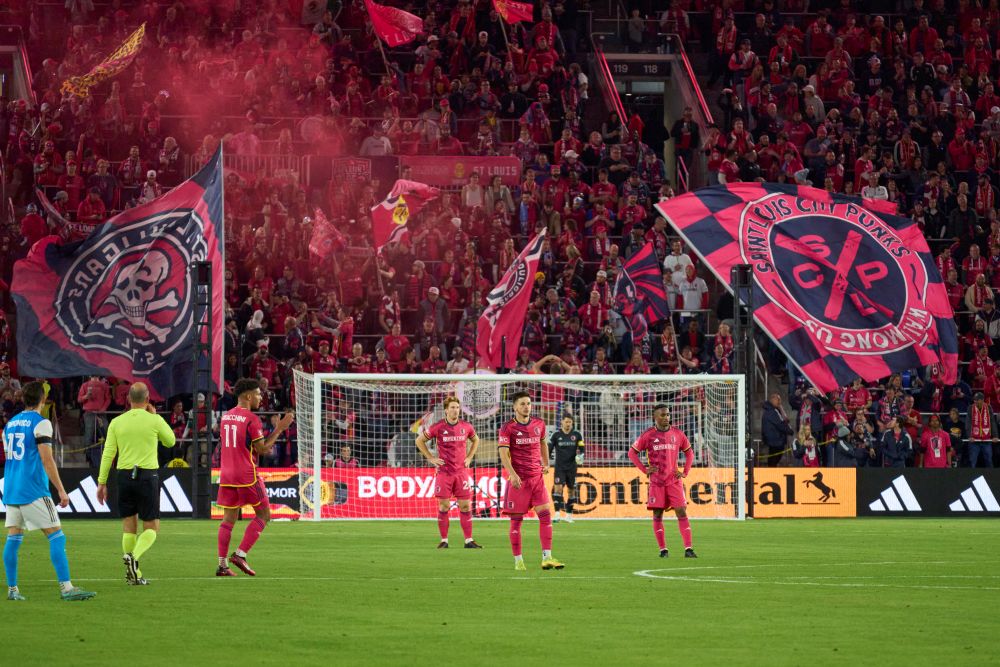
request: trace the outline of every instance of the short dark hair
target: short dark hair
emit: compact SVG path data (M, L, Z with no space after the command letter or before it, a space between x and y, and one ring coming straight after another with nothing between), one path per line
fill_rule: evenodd
M669 405L665 403L659 403L655 405L654 406L652 410L654 414L661 409L667 409L669 412Z
M530 393L526 391L518 391L513 394L511 398L512 404L523 398L530 398Z
M31 381L22 386L22 394L25 406L29 408L37 407L43 400L45 393L44 384L40 381Z
M568 419L575 423L575 421L574 417L570 414L563 414L561 418L561 420L562 420Z
M250 378L240 378L236 383L233 390L234 395L238 397L245 393L254 391L260 388L259 380Z

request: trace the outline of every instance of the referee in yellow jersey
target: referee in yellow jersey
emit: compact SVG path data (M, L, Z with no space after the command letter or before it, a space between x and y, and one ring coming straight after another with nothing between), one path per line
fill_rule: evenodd
M108 498L107 482L112 464L117 454L118 509L123 521L122 547L124 554L123 559L126 569L126 582L130 585L147 585L139 570L139 560L155 541L159 527L160 486L157 450L158 445L173 447L176 439L173 431L164 419L158 415L150 402L147 385L137 381L129 389L130 410L112 420L109 425L100 466L97 495L99 501L103 506ZM137 538L137 517L143 521L143 532Z

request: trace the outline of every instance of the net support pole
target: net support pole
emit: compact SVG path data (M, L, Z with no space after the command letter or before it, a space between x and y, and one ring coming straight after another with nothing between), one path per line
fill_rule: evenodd
M502 475L503 469L498 447L496 451L496 504L495 506L497 518L502 518L501 487L502 487ZM500 374L505 374L508 370L505 365L506 363L506 336L501 336L501 354L500 367L496 370ZM501 402L506 397L501 396Z
M312 377L313 385L312 389L313 397L312 414L313 428L313 482L312 486L313 502L313 519L319 521L322 517L322 403L322 379L315 373Z
M191 399L193 422L191 430L193 459L192 480L193 518L210 518L211 512L210 486L211 482L211 453L213 422L212 397L216 388L212 376L212 333L213 329L212 312L212 264L204 261L190 263L191 278L194 294L192 335L193 339L193 366ZM206 427L204 436L198 431L199 414L204 416ZM197 399L199 392L206 396L205 405L199 411Z
M738 483L744 483L745 494L748 500L747 515L753 517L753 493L752 462L749 477L745 471L745 465L748 458L752 459L748 438L752 432L750 423L752 403L751 399L753 372L755 360L755 350L753 316L753 276L752 267L747 264L739 264L732 267L730 277L734 298L734 324L733 328L734 350L734 373L743 377L743 386L738 399L743 405L742 418L738 426L742 451Z

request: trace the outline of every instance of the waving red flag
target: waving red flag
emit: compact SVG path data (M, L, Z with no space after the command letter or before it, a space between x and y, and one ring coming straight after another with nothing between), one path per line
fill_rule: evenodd
M397 8L377 4L371 0L365 0L366 7L369 13L376 34L390 47L396 47L413 41L423 30L423 19Z
M543 228L526 246L495 287L487 296L487 304L478 322L477 337L477 352L484 365L497 369L502 367L509 369L515 366L523 330L524 321L530 300L536 273L541 256L546 233Z
M313 218L313 231L309 246L310 254L319 261L323 261L330 257L333 253L345 247L347 243L342 233L326 217L322 210L317 208Z
M420 211L427 202L438 196L440 190L423 183L400 179L395 184L385 200L372 208L372 226L376 252L380 252L385 245L391 242L397 242L405 232L408 219Z
M518 2L511 0L493 0L493 5L498 14L509 24L524 21L532 22L533 18L533 8L531 3Z

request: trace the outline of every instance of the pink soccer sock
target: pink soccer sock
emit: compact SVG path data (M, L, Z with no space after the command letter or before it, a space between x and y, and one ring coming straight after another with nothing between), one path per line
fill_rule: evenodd
M659 549L662 550L667 548L665 540L664 528L662 516L653 516L653 530Z
M523 517L519 515L517 516L511 516L509 534L512 552L515 557L521 556L522 552L522 533L521 533Z
M677 521L678 523L678 528L682 538L684 549L691 548L692 544L692 535L689 518L685 516L686 517L678 517Z
M549 510L544 510L538 513L540 542L542 549L546 551L550 551L552 547L552 537L553 533L552 524L552 518Z
M438 522L439 532L442 540L446 540L448 538L449 526L449 511L438 511Z
M228 554L234 524L222 521L218 531L218 556L221 558L225 558Z
M239 547L240 551L247 554L257 541L265 527L265 523L262 519L255 517L248 525L246 529L242 540Z
M472 538L472 513L471 510L466 512L460 512L460 521L463 534L465 540L468 540Z

